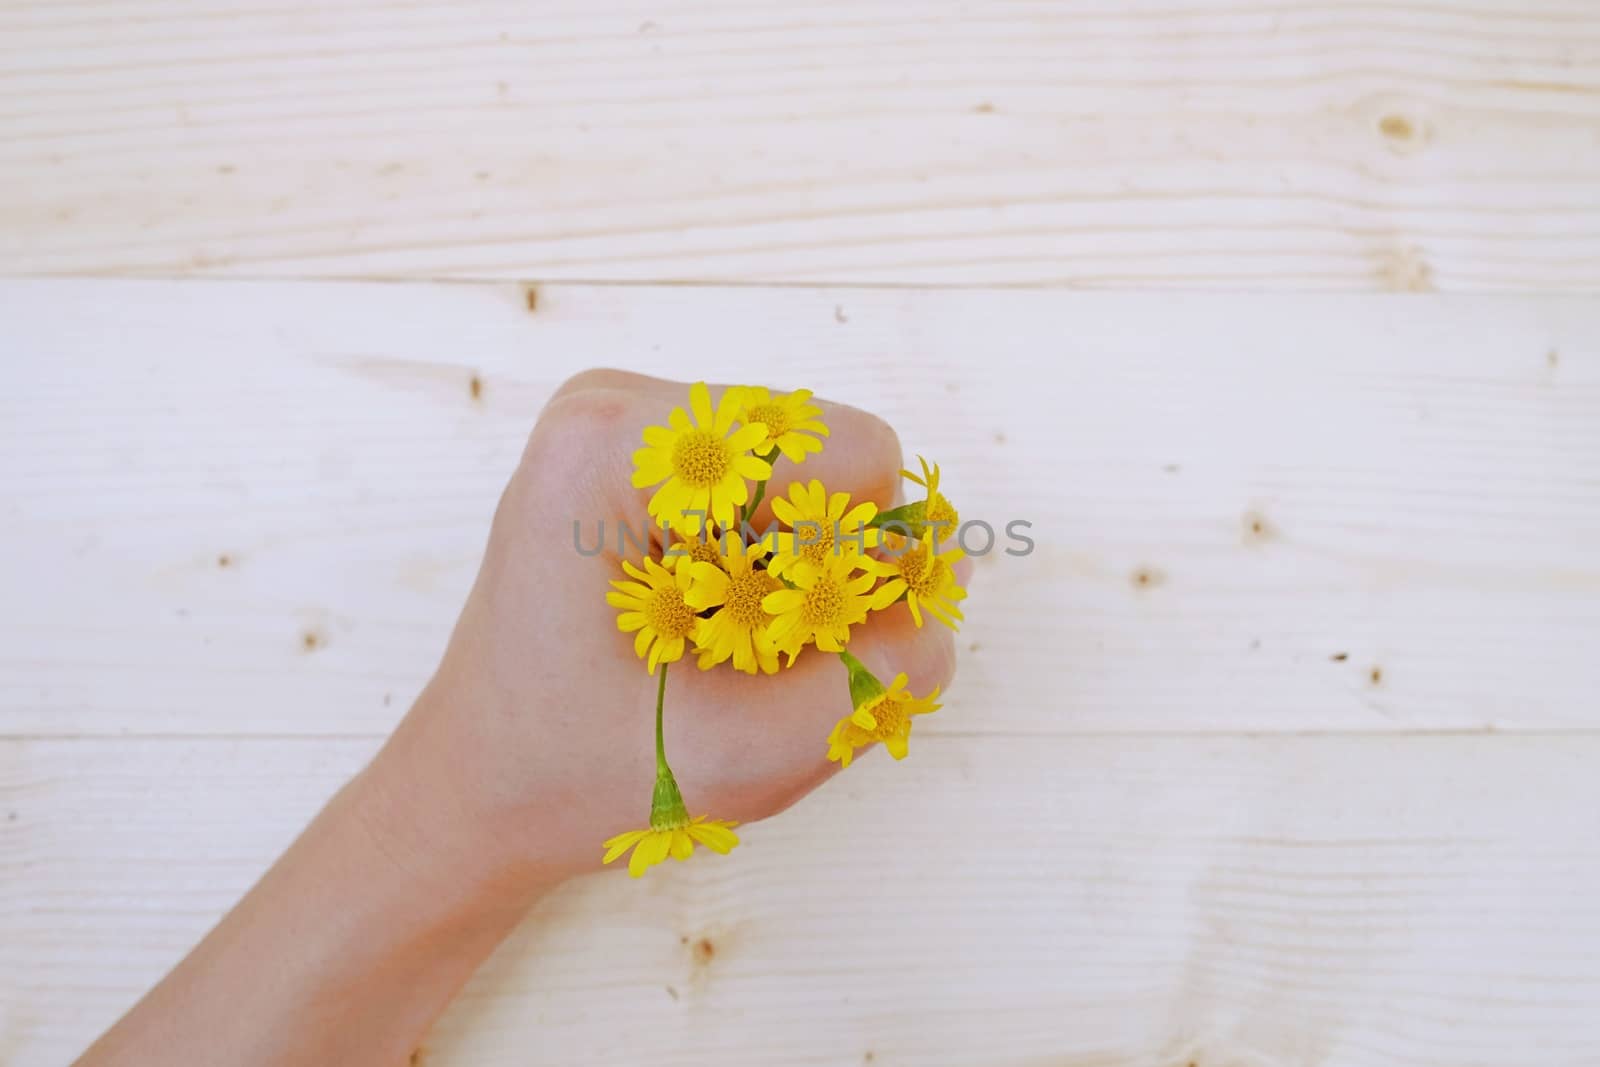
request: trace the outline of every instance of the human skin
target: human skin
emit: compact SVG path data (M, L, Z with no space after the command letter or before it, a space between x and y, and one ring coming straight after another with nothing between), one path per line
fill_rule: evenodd
M565 880L600 868L602 840L646 825L655 772L653 719L656 687L603 599L609 579L621 576L615 538L600 555L582 557L574 547L572 521L580 519L591 546L596 519L642 528L649 491L630 488L631 458L643 426L664 423L671 406L686 404L688 385L600 369L565 382L542 412L494 515L482 565L435 675L379 753L330 802L252 890L186 958L78 1061L81 1067L150 1063L403 1065L437 1015L537 898ZM844 668L836 656L811 648L775 676L696 670L692 656L672 666L666 690L666 749L691 814L753 823L787 808L831 775L824 739L849 704ZM884 422L860 410L821 402L833 436L799 469L780 459L769 487L779 493L794 478L819 478L829 489L890 505L903 461L897 436ZM951 634L937 624L916 630L903 603L876 614L852 634L851 651L884 680L903 670L918 694L949 683L955 662ZM700 850L689 862L736 862ZM765 504L754 518L758 529L771 520Z

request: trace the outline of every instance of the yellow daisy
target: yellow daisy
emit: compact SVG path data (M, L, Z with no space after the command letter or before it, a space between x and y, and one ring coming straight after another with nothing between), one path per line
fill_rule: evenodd
M841 719L828 737L828 759L848 768L857 749L882 741L892 758L899 760L907 755L913 716L931 713L943 706L935 702L939 695L938 687L926 697L914 697L906 688L908 681L907 674L899 673L886 691L880 684L876 685L878 692L861 700L851 715Z
M688 566L693 581L685 600L696 612L716 607L715 613L703 621L697 636L698 665L703 671L731 658L736 669L754 675L759 669L771 675L778 668L778 650L767 633L773 617L762 609L763 598L784 585L769 573L752 566L767 552L763 545L746 546L732 538L718 563L695 561Z
M779 589L765 596L760 606L775 618L767 632L774 644L788 655L791 666L802 645L814 641L822 651L840 652L849 639L849 627L864 621L871 601L870 591L877 578L871 574L853 575L863 557L855 552L826 556L819 565L797 568L792 577L796 587Z
M609 864L633 848L628 867L631 877L640 877L650 867L662 862L669 856L680 861L689 858L697 843L721 854L728 854L740 841L731 828L738 825L736 821L708 820L705 815L673 825L629 831L604 841L606 851L602 863Z
M648 654L648 671L654 674L659 663L670 663L682 657L687 639L695 637L702 622L684 598L690 584L689 567L678 567L674 573L652 559L645 559L643 571L626 560L622 562L623 569L634 581L612 580L614 590L606 593L606 603L623 611L617 618L618 629L624 632L636 632L634 647L636 654L643 658Z
M916 626L923 626L922 608L955 631L963 615L957 604L967 596L965 589L957 584L952 565L966 554L960 547L953 547L943 552L936 552L933 527L929 526L919 540L909 540L891 532L885 539L886 559L863 558L861 567L874 575L888 579L873 595L871 607L875 610L887 608L904 594Z
M706 384L698 381L690 389L690 407L694 418L681 407L673 407L667 427L651 426L642 431L645 446L634 453L633 487L644 488L662 483L648 502L648 512L661 525L680 529L698 536L709 519L725 530L735 525L735 510L749 499L747 479L763 481L771 476L771 465L749 451L767 438L766 426L752 422L733 429L738 409L738 391L727 390L714 410Z
M820 420L821 408L810 402L812 391L803 389L782 395L773 395L765 386L742 387L740 393L741 407L739 417L742 424L760 423L766 427L767 436L754 450L761 455L770 455L774 447L795 464L802 462L808 453L821 452L824 444L814 434L824 437L829 436L829 428Z
M927 490L926 498L882 513L878 517L879 524L891 528L891 523L899 526L913 537L920 537L930 525L936 530L938 541L953 536L959 525L959 512L940 491L940 470L937 463L930 468L926 460L919 455L918 459L922 470L921 476L903 468L900 475Z
M876 547L880 542L879 530L867 525L877 513L876 503L864 502L850 509L850 493L838 492L828 495L820 481L814 479L807 483L791 483L787 496L772 499L773 514L788 527L788 531L772 530L762 538L771 553L767 568L774 574L795 581L797 569L817 566L831 559L843 556L859 556L863 548Z

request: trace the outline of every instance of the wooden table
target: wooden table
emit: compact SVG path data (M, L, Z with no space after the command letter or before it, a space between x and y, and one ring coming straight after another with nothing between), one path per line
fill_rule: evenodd
M867 759L796 810L752 829L735 858L574 884L542 904L440 1023L414 1062L436 1064L1445 1065L1600 1063L1600 12L1589 1L851 4L178 3L0 3L0 616L0 1064L65 1063L204 932L395 723L431 669L473 572L494 500L543 400L565 375L599 362L678 377L771 378L882 411L912 450L938 457L965 516L1033 522L1035 553L979 561L957 688L902 764Z

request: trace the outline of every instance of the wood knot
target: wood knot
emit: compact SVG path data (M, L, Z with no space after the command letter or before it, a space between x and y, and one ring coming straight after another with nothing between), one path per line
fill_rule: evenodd
M716 952L715 944L708 938L702 937L694 942L691 951L692 956L696 964L703 966L708 964L714 959Z
M484 386L482 378L478 375L474 373L469 380L469 392L471 397L475 402L482 399Z
M1412 122L1403 116L1395 114L1384 115L1379 121L1378 129L1384 136L1397 141L1408 141L1414 137L1416 131Z
M1137 589L1144 589L1153 588L1165 582L1165 575L1157 569L1152 567L1141 567L1134 571L1130 580L1132 585Z
M1246 512L1241 520L1241 528L1244 539L1248 542L1261 542L1269 539L1273 532L1270 524L1264 516L1257 512Z

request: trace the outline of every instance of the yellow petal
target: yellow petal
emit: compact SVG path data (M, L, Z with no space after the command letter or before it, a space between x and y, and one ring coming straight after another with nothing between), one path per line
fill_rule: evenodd
M659 863L666 858L670 844L671 834L651 830L639 843L630 859L629 872L632 877L640 877L646 869Z
M807 502L809 509L809 514L819 519L823 518L826 514L826 492L820 480L812 479L807 486Z
M709 429L713 425L714 415L708 388L704 382L696 382L690 388L690 405L695 421L699 427Z
M734 505L743 506L749 498L749 488L744 478L734 470L729 470L718 484L717 490L726 495Z
M733 465L733 470L742 477L757 481L764 481L771 477L772 469L771 465L765 461L755 456L746 454L735 458Z
M790 462L798 464L804 461L807 451L804 442L815 440L792 433L786 433L777 440L776 444L781 452Z
M762 599L761 606L764 611L772 615L780 615L788 612L802 605L806 595L804 591L792 589L779 589L768 594Z
M717 405L711 429L713 433L720 437L729 431L742 407L741 390L737 387L732 387L725 390Z
M895 578L887 582L874 593L869 603L872 610L882 610L892 605L907 588L907 584L903 579Z
M727 574L708 562L701 561L695 563L689 568L693 584L690 591L685 598L687 603L698 611L719 605L726 601L729 579Z
M606 841L603 845L607 850L602 861L603 864L611 863L651 831L645 830L634 830L616 836Z
M726 438L727 446L737 452L747 451L763 443L766 439L768 431L765 424L757 422L746 424Z
M687 832L695 841L720 854L726 854L739 844L739 838L724 826L714 823L696 823L687 828Z

